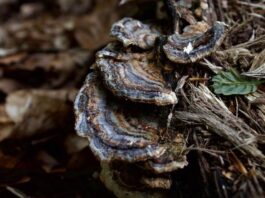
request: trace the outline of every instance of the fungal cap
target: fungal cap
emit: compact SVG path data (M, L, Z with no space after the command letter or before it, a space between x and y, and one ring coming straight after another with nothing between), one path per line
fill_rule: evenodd
M161 73L161 68L156 65L154 56L152 52L133 53L128 50L123 50L119 48L116 44L109 45L98 53L96 62L99 69L105 85L114 95L136 102L151 104L154 104L160 106L175 104L178 102L176 95L171 89L167 87L167 84L163 77Z
M162 47L168 59L174 62L179 63L185 64L195 62L209 55L217 49L220 45L223 40L225 35L226 25L220 22L215 22L212 28L208 29L206 33L199 21L197 25L202 27L197 28L193 27L194 28L187 28L186 31L182 35L178 34L174 34L168 37L167 43Z
M111 36L115 38L122 43L123 43L124 47L128 47L130 45L136 46L143 49L149 49L153 47L154 47L155 41L158 36L159 36L159 33L155 28L148 24L145 24L138 20L127 17L125 17L119 21L113 24L113 25L110 32Z

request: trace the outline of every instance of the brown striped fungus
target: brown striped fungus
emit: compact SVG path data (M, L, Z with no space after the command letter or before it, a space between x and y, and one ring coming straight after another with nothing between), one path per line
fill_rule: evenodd
M225 24L217 21L211 22L203 20L205 18L209 19L209 12L201 12L206 13L208 17L203 17L199 22L183 1L166 0L166 5L173 20L174 32L168 33L168 23L165 23L165 27L159 23L144 23L138 20L130 18L124 18L114 24L111 29L111 35L115 40L97 53L94 70L87 77L75 100L76 130L79 135L88 138L90 149L101 162L102 170L100 177L104 184L118 197L164 197L167 189L171 189L172 183L171 172L184 168L188 163L186 159L186 147L185 136L179 128L168 126L168 110L178 103L177 95L171 87L176 85L165 75L163 64L158 60L162 57L172 63L173 67L179 64L183 65L193 63L213 53L220 45L224 37L226 27Z

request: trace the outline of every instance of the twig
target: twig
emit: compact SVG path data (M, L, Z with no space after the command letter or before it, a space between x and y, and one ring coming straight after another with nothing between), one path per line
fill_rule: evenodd
M26 195L26 194L19 190L15 188L8 186L6 186L6 190L7 190L17 197L20 198L30 198L30 197Z
M191 85L191 89L192 93L191 98L191 103L189 108L190 112L182 111L176 111L175 116L179 119L186 122L195 122L200 123L206 126L213 132L219 135L224 138L230 142L244 154L248 153L251 156L255 159L262 162L260 166L265 167L265 157L261 151L258 148L256 144L256 138L257 132L255 131L240 119L231 113L223 102L217 98L215 96L206 86L202 85L198 88Z

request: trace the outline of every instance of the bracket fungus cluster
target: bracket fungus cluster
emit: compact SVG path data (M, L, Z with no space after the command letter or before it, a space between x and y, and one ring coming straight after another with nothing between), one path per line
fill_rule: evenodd
M94 70L87 77L75 100L76 130L79 135L88 138L90 148L96 157L101 161L102 167L101 179L110 190L119 197L161 197L160 189L170 189L172 182L170 173L187 165L186 154L185 134L176 128L168 126L166 113L171 106L178 103L177 94L172 90L173 83L165 77L163 65L159 64L156 55L162 56L174 65L192 63L203 58L211 53L220 45L225 33L225 24L216 21L212 26L204 21L198 21L191 15L183 19L190 23L184 28L182 33L176 31L172 34L166 35L160 31L169 27L158 27L154 24L145 24L135 19L129 18L122 19L112 26L111 33L115 40L97 53ZM186 8L177 3L175 9L171 10L175 25L185 15L181 12L189 13ZM172 7L172 1L168 0L166 4ZM134 173L139 176L137 180L133 177ZM164 42L156 42L161 39Z

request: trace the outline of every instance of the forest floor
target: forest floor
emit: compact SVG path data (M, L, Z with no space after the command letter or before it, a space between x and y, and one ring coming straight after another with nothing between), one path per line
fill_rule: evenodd
M119 8L118 0L58 0L54 1L48 0L39 1L23 0L0 0L0 198L19 197L53 198L66 197L115 197L104 186L99 179L100 165L89 149L87 140L76 135L74 128L74 122L73 101L95 59L95 53L112 40L108 34L112 24L123 17L128 16L144 19L152 15L148 3L139 1L131 2ZM191 192L197 192L198 197L211 197L215 196L224 197L265 197L265 145L265 85L261 83L258 87L258 95L222 96L218 97L235 116L231 116L226 124L232 131L236 128L243 134L241 143L245 143L251 147L246 148L234 139L233 134L227 134L223 131L216 133L210 133L206 130L208 126L196 125L188 137L187 142L190 149L188 156L189 165L175 174L176 180L174 189L171 193L173 197L194 197ZM226 70L232 67L254 79L265 79L265 0L255 1L241 1L217 0L215 1L217 19L229 25L229 30L217 58L204 59L200 64L208 68L213 74L222 67ZM238 122L238 116L247 126ZM255 150L251 153L246 152L248 148ZM193 80L199 76L192 76ZM254 153L261 151L261 155ZM236 126L231 126L233 121Z

